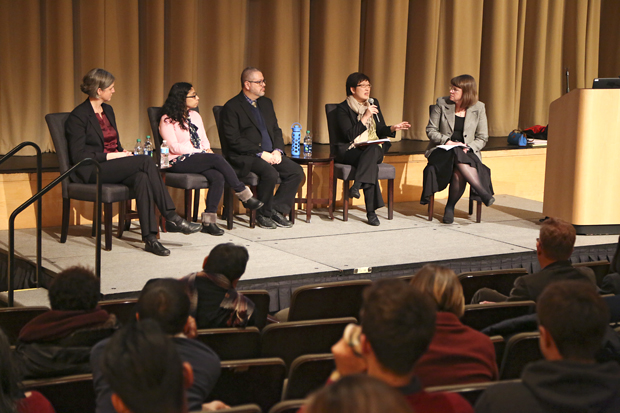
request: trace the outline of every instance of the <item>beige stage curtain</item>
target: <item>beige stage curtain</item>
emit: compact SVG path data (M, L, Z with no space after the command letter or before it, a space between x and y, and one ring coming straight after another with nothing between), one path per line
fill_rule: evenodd
M193 83L201 99L201 113L214 148L220 146L211 108L222 104L240 91L239 74L246 65L260 67L267 81L267 95L272 98L286 142L290 142L290 125L296 121L312 131L316 143L329 142L323 105L345 99L345 79L353 71L362 71L369 75L373 86L372 95L381 101L386 120L392 124L406 119L414 125L410 131L397 135L406 139L424 139L429 105L448 92L449 78L467 72L478 79L480 100L486 103L491 135L505 135L514 128L547 123L549 103L565 92L564 69L570 69L571 88L590 87L593 77L620 75L620 1L611 0L193 0L0 0L0 153L5 153L23 140L35 141L46 151L54 150L44 119L45 113L71 110L86 97L79 90L80 78L92 67L104 67L116 76L116 91L112 103L116 112L122 144L131 149L137 139L151 133L145 108L162 104L172 83L184 80Z

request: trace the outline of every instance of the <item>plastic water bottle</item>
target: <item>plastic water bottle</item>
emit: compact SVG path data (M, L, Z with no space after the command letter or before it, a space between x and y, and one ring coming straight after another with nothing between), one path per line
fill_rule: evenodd
M168 148L166 140L163 140L161 147L161 168L166 168L170 167L169 160L169 148Z
M304 139L304 158L308 158L312 157L312 143L313 145L312 137L309 130L307 130Z
M144 147L144 155L146 155L152 157L153 157L153 148L150 135L147 135L146 137L146 141Z
M138 138L137 141L136 145L134 149L134 155L143 155L144 153L144 148L143 148L141 143L141 139Z

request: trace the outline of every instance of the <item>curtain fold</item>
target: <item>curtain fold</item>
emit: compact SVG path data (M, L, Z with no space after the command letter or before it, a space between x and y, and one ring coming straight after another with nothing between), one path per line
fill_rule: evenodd
M490 135L505 135L515 128L547 123L549 104L565 92L565 69L569 68L571 89L591 86L592 78L620 76L620 2L615 0L155 0L0 0L0 154L27 140L37 142L44 151L54 151L44 119L46 113L70 111L87 97L78 89L84 74L93 67L102 67L116 75L116 92L112 101L123 146L132 148L136 139L151 133L145 108L162 105L172 84L179 81L192 82L201 98L201 112L213 147L220 145L211 109L240 92L240 72L249 64L262 70L267 81L267 95L273 100L285 141L289 143L293 121L312 131L316 143L329 143L324 105L344 100L346 76L358 70L370 76L373 85L372 96L380 99L386 120L391 124L408 119L413 127L397 137L425 140L429 105L448 93L449 78L467 72L478 80L480 99L487 104Z

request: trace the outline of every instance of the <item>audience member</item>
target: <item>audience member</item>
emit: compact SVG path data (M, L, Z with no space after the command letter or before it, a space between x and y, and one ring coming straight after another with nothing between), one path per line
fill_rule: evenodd
M187 392L187 402L190 410L201 410L203 404L218 380L220 373L220 359L210 348L198 341L189 338L196 335L196 326L193 317L189 316L190 302L184 282L169 278L150 280L144 287L138 300L136 318L139 323L148 319L155 320L164 333L171 337L182 361L190 363L193 373L193 383ZM111 397L113 390L103 374L101 362L104 350L109 338L99 343L91 351L91 362L93 373L93 382L97 398L97 413L114 413Z
M396 279L381 279L365 290L361 312L361 326L350 325L345 331L343 338L332 347L336 365L336 370L329 381L333 381L343 376L365 372L369 375L379 379L403 393L411 406L417 413L432 412L473 412L472 406L456 393L426 393L414 373L414 365L427 349L432 339L435 329L435 306L431 299L403 281Z
M242 327L255 325L254 312L254 303L236 290L237 284L245 270L249 257L247 248L230 243L226 243L215 246L203 262L203 271L191 274L184 278L189 284L192 307L191 313L195 315L197 328Z
M103 376L112 389L111 401L117 413L188 413L185 390L191 386L193 379L193 372L189 363L181 361L175 345L166 335L155 320L146 320L139 323L132 323L118 331L105 346L101 361L101 368Z
M541 224L539 236L536 243L537 258L541 268L539 272L522 276L515 280L513 288L508 297L494 290L487 288L482 288L475 293L472 299L472 303L491 302L536 300L546 286L555 281L577 279L588 279L595 285L596 279L593 271L588 267L574 268L569 260L573 250L576 237L576 231L570 223L556 218L549 218Z
M521 377L522 382L500 383L487 389L481 396L476 404L476 412L483 413L542 412L594 412L603 413L620 411L620 366L615 362L595 363L595 354L600 348L609 320L609 309L594 287L579 281L564 281L550 284L541 295L537 303L540 337L540 348L545 360L532 363L525 367Z
M397 390L380 380L376 378L361 374L349 375L328 386L324 387L311 395L305 409L305 413L338 413L345 412L368 413L411 413L411 408L402 394Z
M416 273L410 283L418 291L430 297L436 302L438 310L436 320L435 333L428 349L415 365L414 372L424 387L492 381L498 379L498 372L494 347L489 337L461 323L459 319L464 313L464 299L462 287L455 273L448 268L436 265L428 264Z
M34 318L23 327L19 334L16 350L22 361L24 376L28 378L35 378L86 373L90 372L89 360L90 348L94 344L88 336L83 342L76 342L71 335L87 330L110 329L116 326L116 317L97 307L100 293L99 288L99 281L92 271L84 267L75 266L67 269L58 274L50 286L48 293L51 310Z
M48 400L40 393L36 391L27 391L25 394L20 388L20 380L19 369L12 353L9 342L4 332L0 328L0 412L7 413L54 413L54 409Z

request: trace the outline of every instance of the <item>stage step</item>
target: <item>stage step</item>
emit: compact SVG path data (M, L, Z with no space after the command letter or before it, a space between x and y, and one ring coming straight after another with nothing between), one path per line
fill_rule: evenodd
M48 290L44 288L33 288L31 289L15 290L14 295L14 307L37 306L44 306L49 307L50 305L48 297ZM0 307L8 307L8 292L0 292Z

